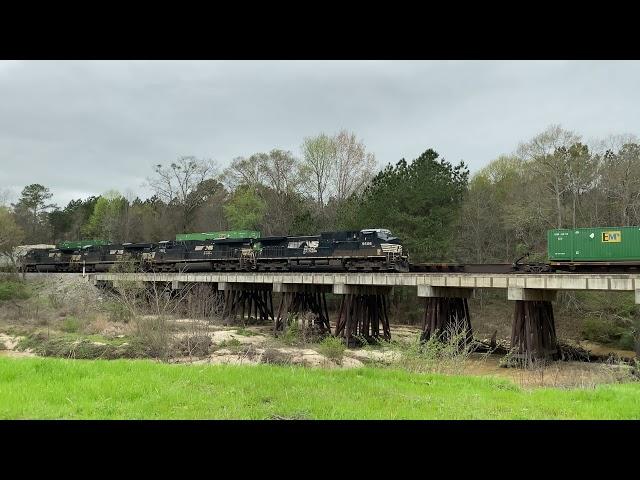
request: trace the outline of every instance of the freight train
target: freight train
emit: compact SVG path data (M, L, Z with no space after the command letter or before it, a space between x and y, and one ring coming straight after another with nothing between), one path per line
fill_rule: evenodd
M403 248L402 242L387 229L373 228L356 231L325 232L318 235L260 237L258 232L215 232L199 234L180 234L174 240L155 243L127 243L115 244L101 241L63 242L55 248L30 250L21 260L21 268L28 272L101 272L114 270L114 266L123 266L137 271L176 272L241 271L361 271L409 272L408 254Z
M470 264L432 263L410 264L408 254L401 241L387 229L378 228L355 231L323 232L319 235L261 237L260 232L248 231L213 232L176 235L176 240L153 243L129 243L115 244L104 241L63 242L55 248L30 249L20 260L21 269L28 272L101 272L113 270L114 266L125 265L137 271L177 272L236 271L345 271L496 273L610 272L640 273L640 227L602 227L550 230L547 234L547 262L526 262L527 255L510 264Z

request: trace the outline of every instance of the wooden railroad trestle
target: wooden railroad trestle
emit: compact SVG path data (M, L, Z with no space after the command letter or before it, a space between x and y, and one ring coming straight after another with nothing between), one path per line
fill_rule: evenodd
M350 293L343 295L335 327L335 337L342 336L348 345L355 343L360 339L368 341L376 341L381 337L386 340L391 340L388 312L388 293Z
M228 322L245 324L249 322L255 322L266 323L273 320L273 303L271 286L267 284L231 284L231 287L224 288L225 299L223 313L223 320Z
M311 312L314 316L314 326L318 328L319 333L330 333L331 329L325 292L298 291L296 292L282 292L279 307L274 322L274 331L276 333L285 329L289 314L295 317L306 312Z
M275 287L268 283L219 283L219 288L224 295L223 319L228 322L245 324L249 322L273 323L275 334L283 329L289 316L310 312L314 315L314 326L322 333L331 333L331 328L326 293L331 290L317 285L297 284ZM391 340L388 295L391 288L344 285L336 293L342 297L336 321L334 335L345 339L348 346L363 341ZM556 358L559 352L551 296L538 292L521 293L509 298L515 301L511 340L513 358L529 362L544 359ZM453 335L462 335L461 341L468 343L474 341L468 301L471 292L458 289L427 290L421 337L421 341L427 341L435 335L446 342ZM281 294L277 314L274 315L273 290Z
M473 334L470 319L469 307L467 298L453 297L427 297L425 304L425 311L421 336L421 341L427 341L433 336L444 341L450 340L454 336L461 336L461 340L467 343L473 341Z

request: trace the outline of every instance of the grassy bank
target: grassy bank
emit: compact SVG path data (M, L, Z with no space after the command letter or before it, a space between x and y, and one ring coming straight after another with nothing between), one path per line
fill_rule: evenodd
M525 391L508 382L485 377L441 376L373 368L329 370L273 366L218 366L172 365L141 360L89 361L33 358L25 359L0 358L0 418L185 419L256 419L279 418L348 419L541 419L549 418L602 419L640 418L640 384L623 384L603 386L588 390L541 389Z

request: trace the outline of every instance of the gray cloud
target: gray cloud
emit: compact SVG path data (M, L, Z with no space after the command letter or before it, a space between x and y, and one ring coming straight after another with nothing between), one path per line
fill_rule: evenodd
M580 133L587 139L618 133L638 133L640 62L532 61L453 61L449 62L401 61L166 61L133 62L99 61L27 61L0 63L0 191L11 189L15 195L28 183L38 182L50 187L58 204L65 205L69 200L114 189L144 196L149 193L141 186L154 164L168 162L182 154L214 158L222 168L234 157L281 147L297 152L304 136L347 128L354 131L376 155L380 164L414 158L429 147L451 161L465 160L474 171L555 122Z

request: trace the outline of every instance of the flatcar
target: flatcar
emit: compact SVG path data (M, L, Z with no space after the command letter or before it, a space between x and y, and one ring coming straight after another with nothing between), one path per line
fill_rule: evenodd
M566 229L555 229L547 231L547 260L536 262L530 260L530 254L526 254L510 264L454 264L450 263L412 264L411 270L417 272L497 273L597 273L601 272L616 273L640 273L640 226L626 226L624 227L597 227Z
M565 229L552 229L547 232L547 262L530 262L522 261L526 256L513 263L514 270L518 272L535 273L570 272L595 273L601 272L618 273L640 273L640 227L632 226L624 227L596 227Z

